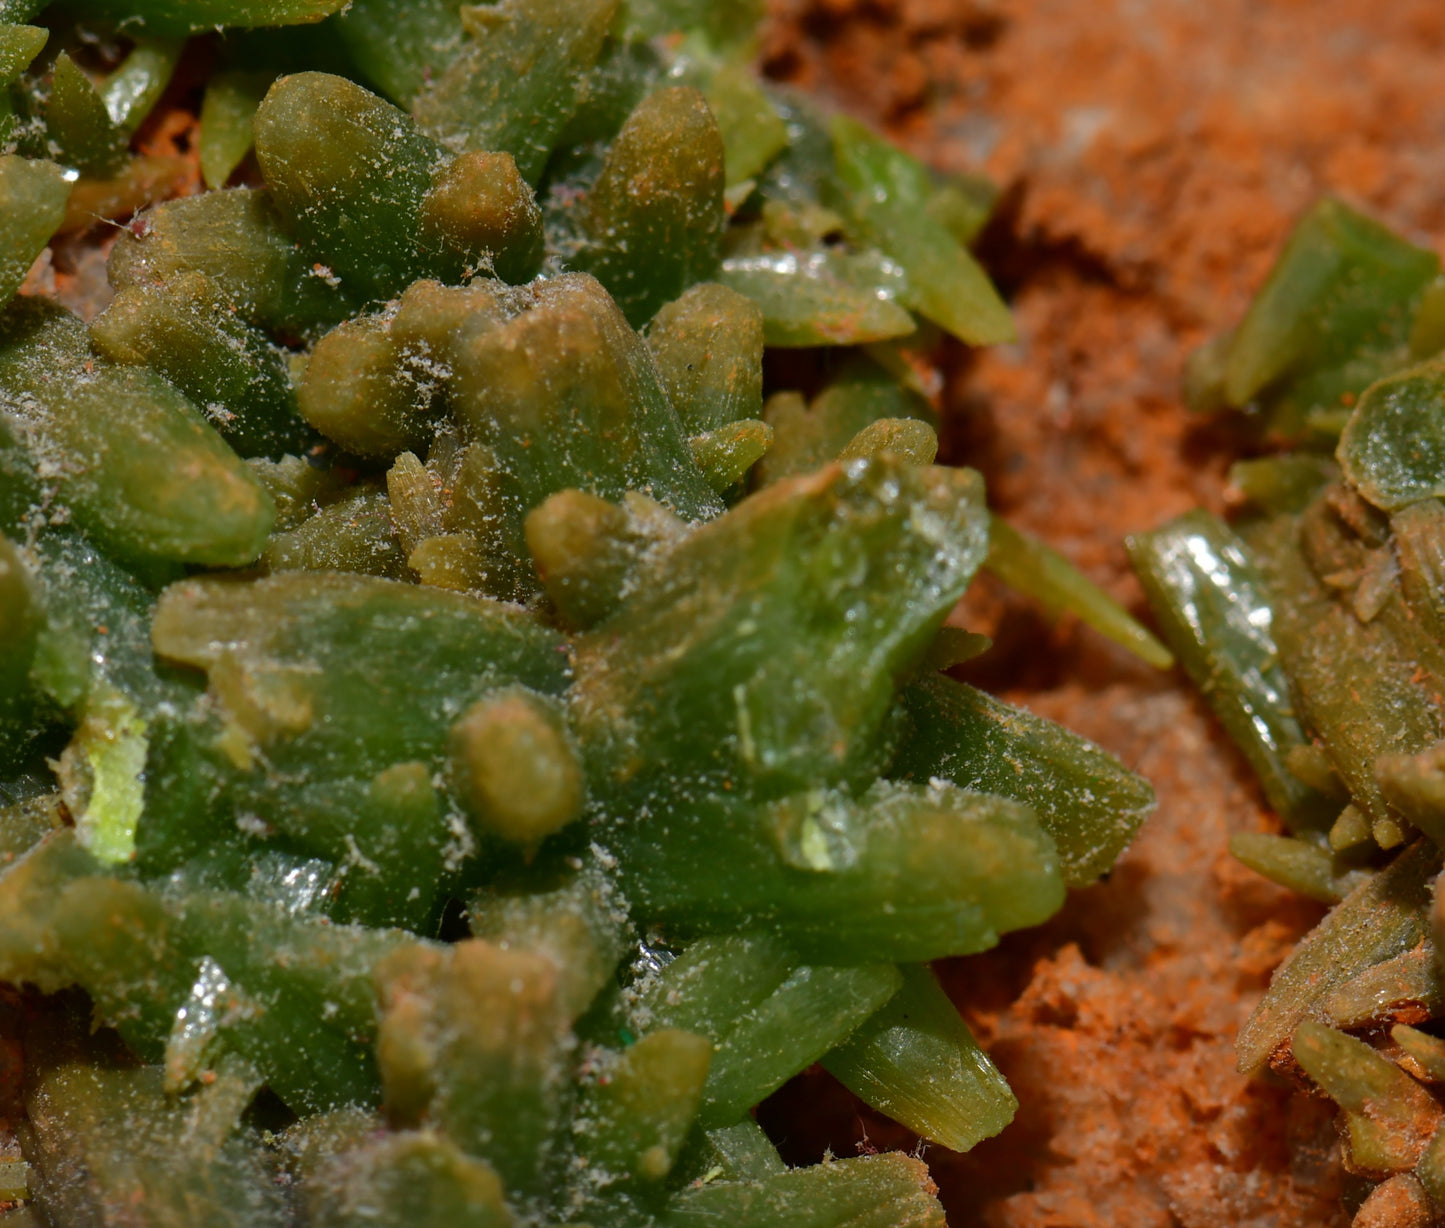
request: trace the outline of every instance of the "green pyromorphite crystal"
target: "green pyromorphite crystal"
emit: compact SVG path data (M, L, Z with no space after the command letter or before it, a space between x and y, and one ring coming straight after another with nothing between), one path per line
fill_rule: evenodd
M1406 242L1376 222L1329 198L1314 207L1300 222L1247 315L1236 330L1196 357L1190 382L1195 403L1203 409L1225 404L1239 409L1254 404L1263 410L1267 425L1289 438L1307 425L1336 434L1353 399L1375 380L1409 359L1412 323L1427 288L1440 269L1439 257Z
M1367 1222L1373 1204L1427 1208L1429 1193L1445 1192L1445 1133L1432 1085L1441 1074L1432 1036L1408 1027L1445 1018L1440 846L1445 836L1445 490L1441 476L1445 386L1439 367L1439 259L1335 201L1324 201L1304 216L1242 324L1195 355L1186 390L1200 408L1253 405L1275 434L1303 437L1292 452L1239 463L1230 475L1250 501L1233 529L1203 512L1190 513L1132 542L1132 555L1167 638L1260 779L1266 797L1293 832L1290 838L1244 831L1230 842L1239 859L1277 882L1336 906L1287 959L1237 1040L1241 1070L1273 1068L1306 1078L1340 1105L1351 1170L1381 1183L1360 1212Z
M27 1027L25 1151L33 1216L50 1223L300 1225L941 1228L944 1217L921 1161L893 1154L788 1171L749 1109L815 1061L926 1139L963 1150L1007 1125L1015 1100L921 961L976 951L1055 912L1066 888L1105 873L1153 804L1150 788L1094 746L935 673L982 646L944 621L981 565L1162 664L1168 654L1061 558L991 517L977 473L936 466L936 417L896 348L838 354L812 399L764 383L764 346L927 345L913 310L975 344L1011 336L1008 313L966 247L988 207L978 187L943 181L857 125L827 122L747 67L753 6L606 0L457 6L437 0L86 0L50 26L0 29L0 68L11 85L0 186L0 979L52 993ZM180 64L206 67L198 156L208 191L140 213L113 242L110 304L90 319L16 292L52 235L152 173L128 145ZM1387 788L1429 801L1423 766L1403 764ZM210 26L246 26L192 54L184 36Z

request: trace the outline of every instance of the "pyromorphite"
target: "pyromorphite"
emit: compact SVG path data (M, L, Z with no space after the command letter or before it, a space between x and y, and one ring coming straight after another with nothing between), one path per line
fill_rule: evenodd
M1253 406L1255 421L1299 439L1293 451L1240 463L1230 475L1249 500L1233 528L1199 510L1135 539L1130 551L1170 643L1260 778L1264 793L1294 834L1239 833L1230 847L1243 862L1279 883L1336 906L1282 964L1236 1042L1240 1068L1298 1071L1339 1105L1349 1169L1380 1183L1355 1222L1369 1222L1377 1207L1414 1205L1426 1223L1425 1197L1445 1191L1445 1134L1432 1090L1440 1072L1432 1038L1402 1023L1434 1027L1441 1020L1444 928L1440 874L1445 825L1445 494L1445 385L1439 358L1439 259L1335 201L1325 200L1305 214L1238 329L1209 344L1193 363L1190 389L1200 406Z
M941 1225L943 1214L920 1161L892 1155L787 1171L749 1109L820 1058L873 1103L942 1146L966 1147L1006 1125L1014 1101L920 961L979 950L1057 910L1066 887L1105 872L1153 804L1149 786L1080 739L932 674L961 653L944 621L982 564L1160 662L1159 646L1057 556L1000 528L976 472L936 466L936 415L893 352L849 347L914 334L914 308L973 344L1011 336L1008 312L959 238L958 191L858 126L826 121L751 74L737 5L355 0L88 0L66 11L85 22L8 36L6 72L47 48L13 98L23 147L0 158L2 299L14 291L75 200L107 199L150 173L127 146L181 58L183 81L207 71L198 159L211 191L144 211L113 242L110 305L91 320L27 297L0 321L0 978L52 993L26 1043L28 1194L48 1222L487 1226ZM763 397L765 345L834 346L824 386ZM247 27L190 54L182 36L213 25Z

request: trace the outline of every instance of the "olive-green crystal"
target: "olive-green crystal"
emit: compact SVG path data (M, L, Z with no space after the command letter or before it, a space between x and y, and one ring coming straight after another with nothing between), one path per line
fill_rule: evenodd
M63 221L70 185L62 168L52 162L26 159L15 155L0 156L0 305L9 302L21 285L34 262Z
M845 205L863 235L899 262L911 283L918 310L964 341L977 346L1012 341L1016 333L1007 309L971 254L926 209L933 190L926 169L903 152L867 131L861 124L840 116L833 120L832 136L839 177L846 194Z
M1341 436L1338 457L1345 476L1371 503L1385 511L1396 511L1416 501L1445 495L1445 364L1429 363L1376 382L1360 398Z
M652 94L634 110L609 148L607 157L582 209L581 225L586 239L573 264L595 275L614 297L630 322L639 328L691 284L711 277L719 262L719 243L725 219L723 210L724 154L721 135L704 98L695 90L679 86Z
M1241 1071L1258 1072L1301 1022L1312 1015L1325 995L1364 969L1414 947L1425 935L1427 927L1423 906L1428 900L1432 881L1439 870L1440 853L1426 841L1420 839L1379 874L1358 886L1295 950L1275 974L1266 997L1240 1033L1236 1047Z
M535 184L557 139L577 104L577 76L596 61L617 9L617 0L504 0L494 5L468 7L461 18L466 37L449 49L448 63L436 64L411 101L412 110L424 128L446 147L458 151L479 149L511 153L525 180Z
M902 695L909 726L889 775L924 782L943 777L969 789L1006 796L1031 807L1055 842L1066 880L1072 885L1087 884L1110 867L1156 805L1152 787L1105 752L1062 727L937 673L914 682Z
M1320 801L1285 765L1285 756L1306 739L1289 695L1289 680L1280 665L1271 596L1249 547L1222 522L1197 510L1130 541L1131 556L1166 639L1223 724L1243 750L1262 783L1270 802L1290 823L1319 822Z
M902 987L843 1044L822 1058L824 1067L862 1099L936 1144L961 1152L1002 1130L1013 1118L1018 1103L1003 1077L977 1043L929 968L917 965L904 965Z
M761 310L746 297L717 283L700 282L656 312L645 333L667 395L689 435L700 435L745 419L762 417L764 326Z
M300 416L285 351L274 345L265 333L231 313L217 284L201 273L183 273L157 288L133 287L119 292L108 308L91 323L90 340L100 354L119 364L155 369L183 392L240 454L276 457L303 449L311 438Z
M285 232L270 194L260 189L238 188L170 201L156 208L119 237L108 264L110 281L116 289L163 282L178 274L193 271L208 275L244 320L290 336L310 336L355 314L357 302L318 261L300 248Z
M149 368L118 366L88 359L84 325L60 310L33 304L12 308L0 340L0 394L24 432L36 462L56 474L57 497L72 510L76 522L126 559L234 566L250 564L261 552L275 516L271 498L191 402Z
M132 21L148 34L180 35L203 32L225 26L244 27L318 22L344 7L344 0L84 0L77 8L85 17Z
M1340 367L1344 392L1358 392L1380 372L1381 354L1402 343L1410 317L1407 308L1439 270L1439 258L1398 238L1376 222L1329 198L1318 203L1301 221L1229 346L1223 385L1227 404L1241 407L1273 385L1291 379L1303 386L1293 394L1310 404L1320 393L1307 385L1313 368Z

